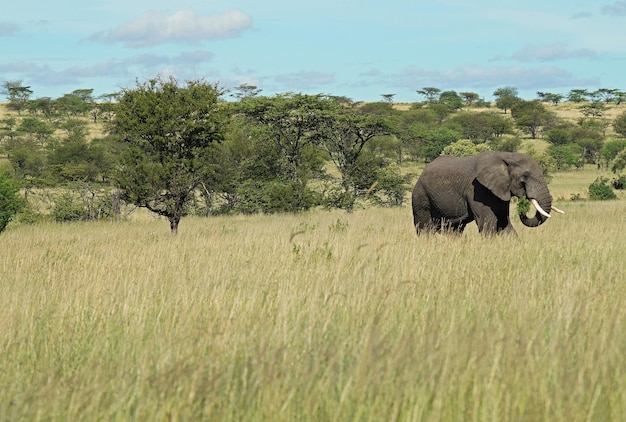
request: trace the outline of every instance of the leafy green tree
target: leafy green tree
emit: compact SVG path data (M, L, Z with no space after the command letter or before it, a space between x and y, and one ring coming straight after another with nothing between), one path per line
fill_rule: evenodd
M626 149L626 140L616 140L614 141L609 141L605 143L602 149L601 156L604 161L607 168L610 162L615 159L618 154L624 149Z
M21 199L18 194L19 190L17 186L7 175L0 171L0 233L5 230L5 228L19 210L20 210L22 203Z
M402 174L400 167L393 165L389 165L381 168L376 177L375 185L370 187L365 193L370 194L373 201L377 205L389 207L402 206L405 201L407 192L412 188L411 183L413 179L414 175L410 174Z
M350 196L351 200L346 204L346 208L352 209L354 202L360 194L358 187L359 181L354 179L354 170L366 144L376 137L389 134L390 128L387 121L379 116L357 113L355 107L338 106L337 108L327 111L320 123L316 137L317 144L321 146L339 171L341 178L341 185L345 194Z
M488 143L484 143L476 144L466 139L462 139L444 148L442 155L447 155L461 157L466 156L470 156L475 155L487 150L491 149Z
M35 142L28 139L17 138L9 140L6 145L7 157L17 177L22 179L31 181L35 185L39 185L43 184L43 180L46 176L47 166L47 156L45 151Z
M188 81L183 87L172 77L165 79L159 77L137 85L134 89L125 89L116 108L113 130L122 144L120 167L116 178L125 200L163 216L169 220L171 233L176 235L180 220L185 214L185 206L206 175L208 162L213 154L212 144L223 139L224 107L220 106L219 99L222 93L217 86L201 81Z
M616 133L620 135L622 137L626 137L626 112L622 113L616 117L612 124L613 127Z
M49 124L37 117L24 117L20 123L16 130L19 134L37 143L41 146L45 146L51 139L51 138L54 133L54 128Z
M391 104L393 104L393 100L396 94L381 94L381 97L384 99L382 100Z
M502 137L492 141L492 150L499 151L513 152L517 152L522 144L522 140L518 137L514 137L508 136L510 137Z
M0 142L4 140L10 140L15 139L18 135L16 131L17 125L17 119L13 117L7 117L0 120Z
M520 101L517 88L511 87L502 87L495 90L493 95L496 99L496 106L504 111L504 115L516 102Z
M540 101L544 102L548 102L555 106L562 101L565 97L561 94L552 93L548 92L537 92L537 96Z
M257 87L257 86L244 83L235 88L235 92L230 95L240 101L251 97L255 97L259 95L262 90Z
M567 128L562 126L552 128L546 132L546 139L550 144L555 145L564 145L572 142L571 128Z
M419 94L422 95L426 98L427 102L432 103L436 102L438 97L441 92L441 89L433 87L425 87L420 90L415 91Z
M511 125L506 118L493 112L460 112L450 118L446 123L450 125L455 125L460 128L462 137L469 139L476 143L485 142L502 135L510 132Z
M626 169L626 147L619 152L618 152L614 159L613 159L611 167L611 171L614 173L619 173L624 170L625 167Z
M589 96L589 92L585 89L571 89L567 97L568 101L576 103L580 103L585 101L587 100Z
M104 94L98 97L98 101L95 103L95 107L98 109L97 114L98 117L103 117L105 120L110 122L113 118L114 114L115 103L119 98L121 94L119 93L111 93L107 94ZM95 117L94 120L95 123Z
M575 167L580 167L582 163L581 157L582 155L582 148L576 144L568 143L570 144L552 145L547 148L546 153L553 158L556 165L556 170L566 170Z
M544 105L539 100L529 101L519 100L511 107L511 114L515 121L516 126L531 135L532 139L536 139L539 129L554 119L554 113L547 111Z
M33 92L30 88L30 86L23 86L21 80L16 80L14 81L4 81L2 85L2 93L8 98L8 104L7 106L9 110L17 111L19 114L28 107L30 96Z
M34 115L41 114L45 116L49 120L55 113L54 103L51 97L42 97L31 101L29 101L28 108L29 112Z
M57 111L67 116L75 116L87 114L95 105L90 93L88 95L85 91L93 91L91 90L78 90L68 94L66 94L61 97L53 101Z
M619 90L617 89L600 88L592 94L592 95L605 103L610 103L615 101L619 93Z
M461 135L455 130L449 127L435 127L423 134L420 144L420 155L428 162L433 160L440 155L447 146L452 144L460 139Z
M452 111L460 110L463 106L463 100L459 94L455 91L451 90L452 91L445 91L440 94L439 99L439 103L444 104Z
M288 93L278 95L274 97L253 97L240 102L236 108L236 112L247 116L250 122L258 127L257 135L272 143L286 162L286 176L290 181L306 183L312 169L309 166L304 153L313 141L315 132L320 124L324 110L334 110L336 102L331 98L321 95L309 95Z
M471 106L478 101L480 97L479 94L473 92L469 92L465 91L467 92L460 92L459 94L467 106Z

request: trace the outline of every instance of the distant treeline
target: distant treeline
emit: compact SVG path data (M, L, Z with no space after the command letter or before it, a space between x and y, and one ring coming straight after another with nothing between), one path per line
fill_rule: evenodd
M524 138L532 141L526 151L536 157L547 173L577 167L590 163L608 167L618 174L624 169L626 141L626 113L612 120L606 117L607 110L620 104L624 94L617 90L573 90L566 96L540 92L537 99L523 101L512 86L494 91L494 106L470 92L443 91L429 86L417 91L425 100L411 104L408 110L394 109L393 94L383 94L380 102L360 103L344 97L290 93L264 97L256 86L243 85L228 93L216 85L200 81L179 82L174 79L157 78L117 93L94 97L92 89L80 89L56 99L46 98L31 99L33 92L19 81L3 82L2 89L7 99L6 112L0 120L0 146L6 173L19 183L27 199L37 197L23 213L31 219L52 217L59 221L121 217L130 205L142 206L168 218L174 232L182 216L266 212L296 212L319 206L350 210L362 205L402 206L415 175L407 170L442 154L469 155L488 149L518 151ZM575 121L559 118L550 106L565 99L579 104L580 116ZM537 137L549 144L546 150L531 147Z

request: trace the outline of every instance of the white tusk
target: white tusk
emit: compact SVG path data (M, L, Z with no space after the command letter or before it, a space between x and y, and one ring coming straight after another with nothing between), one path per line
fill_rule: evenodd
M565 214L565 212L559 209L554 206L551 206L551 209L556 212L558 213Z
M536 199L531 199L531 202L534 206L538 212L547 218L551 217L551 215L544 210L543 209L539 204Z

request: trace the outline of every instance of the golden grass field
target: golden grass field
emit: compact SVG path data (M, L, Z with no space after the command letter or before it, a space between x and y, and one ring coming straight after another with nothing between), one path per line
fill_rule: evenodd
M608 202L569 201L572 195L586 196L587 186L600 175L613 175L589 168L555 174L549 189L566 215L556 215L539 228L526 228L514 217L518 237L482 238L473 223L462 236L414 236L410 207L360 209L353 213L317 211L296 215L183 218L178 237L170 236L167 222L142 212L121 223L12 224L0 236L0 421L74 420L341 421L497 420L622 421L626 419L626 198Z
M116 223L12 225L0 237L0 420L126 420L297 421L529 420L602 421L626 419L626 200L603 202L558 202L567 215L556 215L539 228L527 228L515 221L518 237L481 238L472 224L462 236L414 236L410 207L392 209L372 208L351 213L316 211L300 215L184 218L177 237L171 237L166 220L147 217Z

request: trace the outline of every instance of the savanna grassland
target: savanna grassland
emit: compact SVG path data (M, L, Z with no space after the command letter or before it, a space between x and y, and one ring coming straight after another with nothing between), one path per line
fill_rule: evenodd
M626 421L626 197L604 202L585 201L587 188L598 176L613 177L612 173L589 166L582 170L554 173L550 189L564 215L555 215L539 228L526 228L513 216L518 237L482 238L472 224L462 236L414 236L410 207L358 209L354 212L316 210L301 214L183 218L178 236L170 236L167 221L139 211L121 222L11 224L0 239L0 421L71 420L350 421L491 420ZM564 103L555 108L574 119L578 111ZM406 172L419 173L421 167L403 167Z
M556 215L540 228L530 229L515 221L518 238L481 238L473 224L462 236L414 236L409 208L372 208L351 213L316 211L299 215L248 216L183 219L178 237L170 236L166 221L140 215L128 222L14 225L2 234L0 273L0 420L244 420L249 421L344 420L626 420L626 200L603 202L557 202L567 214ZM557 173L552 185L558 191L564 182Z

